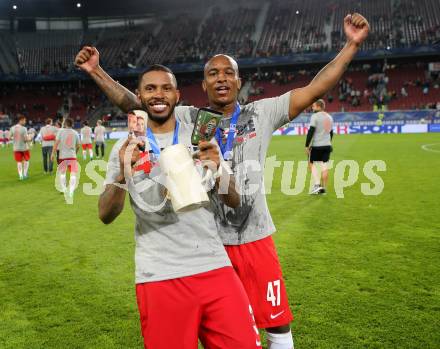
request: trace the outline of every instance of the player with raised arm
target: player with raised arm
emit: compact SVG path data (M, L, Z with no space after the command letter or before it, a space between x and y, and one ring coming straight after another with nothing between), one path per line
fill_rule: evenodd
M260 348L258 333L254 324L248 298L242 285L232 267L218 234L212 210L208 207L201 207L182 213L176 213L166 195L166 189L160 182L161 170L157 163L164 148L181 143L194 152L191 137L193 125L177 122L173 111L179 98L176 80L171 71L164 66L154 65L140 76L138 88L143 110L148 113L147 132L140 140L133 137L119 140L112 149L109 159L104 191L99 198L99 216L104 223L109 224L123 211L128 184L131 206L136 216L136 293L145 348L164 349L174 348L185 349L196 349L199 337L205 348L233 349ZM208 142L199 143L198 158L203 161L211 161L217 169L225 165L221 160L217 146ZM225 170L221 176L229 182L228 192L219 195L223 203L235 207L239 205L239 197L234 188L235 183L229 173ZM137 170L141 149L145 149L150 166ZM137 194L133 190L138 184L148 188ZM221 181L217 178L214 191L218 190ZM146 203L157 209L144 209ZM200 169L202 164L195 162Z
M290 323L293 317L289 308L286 291L279 262L271 235L276 231L265 201L263 173L267 149L274 131L297 116L305 109L331 89L340 79L368 35L369 25L366 19L358 13L345 16L343 27L348 41L337 56L319 72L307 86L289 91L279 97L260 100L244 106L238 105L238 93L241 86L237 63L231 57L224 55L216 55L205 64L203 86L208 96L210 107L225 114L217 138L225 157L231 161L234 172L238 174L237 183L242 199L239 208L227 208L218 199L215 211L218 230L234 267L243 283L251 301L258 327L266 329L267 333L268 349L293 349L293 340L290 329ZM123 86L114 81L99 65L99 53L94 47L84 47L77 56L75 62L79 67L89 74L113 103L125 111L142 107L139 98ZM176 118L187 121L194 121L198 109L192 107L176 107Z

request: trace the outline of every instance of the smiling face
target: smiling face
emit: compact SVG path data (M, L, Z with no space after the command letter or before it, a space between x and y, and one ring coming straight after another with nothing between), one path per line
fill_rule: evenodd
M148 114L149 119L159 124L165 123L173 114L175 106L179 100L180 94L177 89L176 80L172 74L164 71L149 71L143 75L139 83L138 90L138 96L144 109Z
M238 93L241 87L241 81L239 76L237 63L231 57L224 55L217 55L210 59L205 66L204 73L204 79L202 84L203 90L207 93L210 104L214 107L223 108L228 105L237 103Z
M144 135L145 135L146 130L145 125L145 120L143 116L137 116L137 121L135 131L135 135L139 136Z
M136 129L137 123L137 117L134 113L130 112L127 114L128 124L128 128L130 132L134 131Z

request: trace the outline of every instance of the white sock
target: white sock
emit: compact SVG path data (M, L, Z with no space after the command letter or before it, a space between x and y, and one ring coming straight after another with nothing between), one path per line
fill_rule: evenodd
M73 193L75 189L76 185L76 175L75 175L71 173L69 183L69 187L70 193Z
M24 169L23 173L24 171L24 176L27 176L28 174L29 165L29 161L25 161L24 164Z
M86 157L86 150L83 150L83 158L85 161Z
M94 158L93 157L93 151L94 150L90 149L89 150L90 159Z
M60 174L60 182L62 191L65 192L66 188L66 174L64 173L65 174Z
M315 185L320 185L320 178L318 170L316 166L314 165L312 165L311 170L312 175L314 182Z
M23 167L21 162L17 162L17 168L20 179L21 178L23 177Z
M293 338L291 331L288 331L290 332L279 334L271 333L266 331L267 348L270 349L294 349L294 345Z

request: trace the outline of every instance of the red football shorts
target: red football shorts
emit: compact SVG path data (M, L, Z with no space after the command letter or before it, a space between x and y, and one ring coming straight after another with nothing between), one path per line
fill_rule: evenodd
M91 143L89 144L82 144L82 149L84 150L88 149L92 149L92 144Z
M287 294L281 268L272 237L269 236L263 239L240 245L226 245L225 247L234 268L238 276L242 282L250 301L258 328L265 328L276 327L289 324L293 319L293 315L289 307Z
M145 348L152 349L194 349L198 348L198 337L205 348L228 349L250 349L261 348L260 338L253 317L248 298L242 285L232 267L225 267L218 269L186 277L154 282L149 282L136 285L136 293Z
M58 159L58 166L59 170L61 173L65 173L67 170L71 172L72 173L77 173L78 171L78 162L76 158L67 158L65 159Z
M27 151L14 151L14 157L16 162L29 161L30 159L30 154L29 150L25 150Z

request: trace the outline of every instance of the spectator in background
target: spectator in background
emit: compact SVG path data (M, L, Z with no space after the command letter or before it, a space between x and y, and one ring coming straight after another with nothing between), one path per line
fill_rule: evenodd
M429 92L429 87L430 85L428 81L424 82L426 83L423 83L422 87L422 91L424 95L427 95Z
M404 86L402 86L401 91L401 96L404 97L408 97L408 93Z

